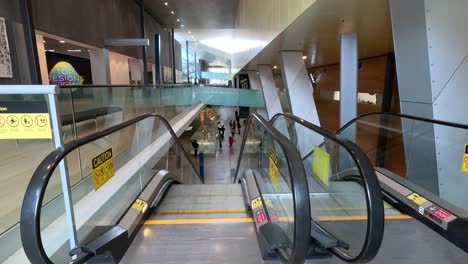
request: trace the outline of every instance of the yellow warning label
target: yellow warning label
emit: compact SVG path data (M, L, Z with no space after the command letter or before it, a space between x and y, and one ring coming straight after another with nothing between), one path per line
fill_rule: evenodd
M465 144L464 152L463 157L461 170L463 171L461 172L468 173L468 144Z
M258 197L256 198L251 201L251 205L252 209L253 210L257 208L262 205L262 201L260 197Z
M147 207L147 203L145 201L138 198L138 200L137 198L133 204L132 203L132 208L133 208L144 213L146 211Z
M416 193L413 193L409 195L408 194L407 198L412 201L418 205L421 205L427 201L425 198Z
M327 186L329 185L330 165L330 155L324 150L318 146L314 145L312 170L314 175L315 175Z
M52 138L52 135L50 123L50 118L48 113L5 113L0 115L0 139L48 139Z
M272 147L270 147L269 167L269 174L272 179L272 181L276 188L278 185L278 157Z
M114 174L114 166L112 152L112 147L92 159L93 175L94 189L97 190L109 180Z

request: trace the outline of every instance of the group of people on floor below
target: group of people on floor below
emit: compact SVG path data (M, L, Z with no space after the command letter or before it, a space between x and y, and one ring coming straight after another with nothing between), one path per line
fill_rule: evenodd
M235 112L235 120L230 120L229 123L230 130L231 134L228 139L229 144L230 148L231 148L235 140L234 141L234 136L236 133L236 127L237 129L237 133L240 134L240 129L241 127L239 114L237 110ZM224 139L225 132L226 128L225 128L223 123L219 122L217 123L218 131L219 147L222 148L222 142Z
M236 109L235 114L235 120L230 120L229 123L230 130L231 134L228 139L229 144L230 148L231 148L234 142L235 142L234 137L236 133L236 128L239 135L241 126L240 121L240 117L238 112ZM222 141L224 141L224 137L226 128L225 127L223 123L219 122L217 124L218 131L218 135L219 147L222 148ZM192 141L192 146L194 150L194 156L197 156L198 153L199 143L195 140Z

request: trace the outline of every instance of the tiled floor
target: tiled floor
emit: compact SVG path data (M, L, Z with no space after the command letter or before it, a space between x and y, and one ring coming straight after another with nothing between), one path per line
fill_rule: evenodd
M224 141L222 141L222 147L216 146L215 155L205 155L205 183L209 184L232 183L233 179L232 177L237 165L244 129L244 119L241 119L241 133L234 136L235 141L232 148L229 148L228 138L230 134L229 121L231 120L235 120L235 107L213 107L217 114L217 121L224 123L226 129ZM184 134L181 138L181 141L186 148L189 153L190 147L189 138L193 132ZM193 158L194 163L198 166L198 158ZM198 127L195 123L194 129L198 129Z

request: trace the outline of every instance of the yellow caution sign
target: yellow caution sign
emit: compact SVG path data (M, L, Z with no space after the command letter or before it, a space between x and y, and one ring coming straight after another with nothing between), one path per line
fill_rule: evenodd
M461 172L468 173L468 144L465 144L464 152L463 157L461 170L463 171Z
M52 138L52 134L50 122L50 117L48 113L0 113L0 139L48 139Z
M318 146L314 145L312 170L314 175L316 176L327 186L329 185L330 165L330 154Z
M422 205L423 203L427 202L427 199L426 199L420 195L416 193L413 193L409 195L408 194L407 198L412 201L418 205Z
M275 152L273 148L270 146L269 168L269 174L275 187L279 186L278 185L278 157Z
M94 189L97 190L109 180L114 174L114 165L113 161L112 148L110 148L92 159L93 175Z
M147 203L143 200L138 198L138 200L137 198L133 204L132 203L132 208L133 208L143 213L146 211L147 207Z
M257 197L251 201L251 205L252 209L253 210L257 208L262 205L262 202L261 197Z

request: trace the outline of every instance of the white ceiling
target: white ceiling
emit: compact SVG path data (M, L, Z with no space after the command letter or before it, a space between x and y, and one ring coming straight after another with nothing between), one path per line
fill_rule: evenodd
M318 0L298 18L284 31L269 44L242 69L245 70L257 70L257 64L264 64L279 65L279 51L284 50L300 50L307 56L306 63L307 68L339 63L339 42L340 34L358 32L359 50L359 57L364 58L382 55L393 50L390 17L389 0Z

